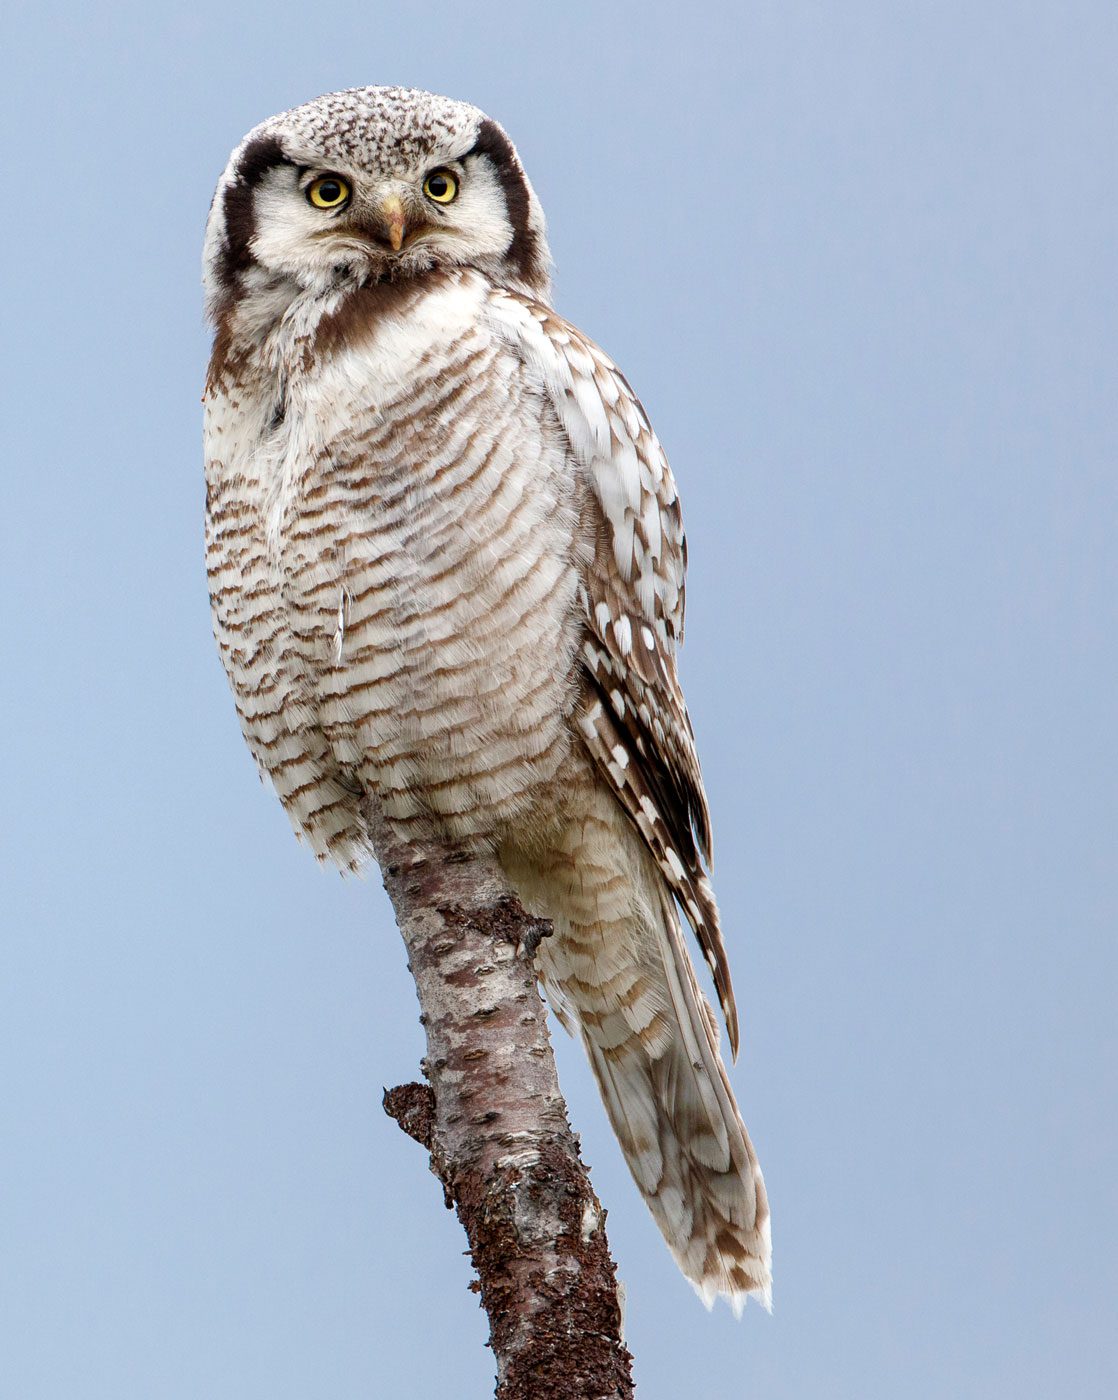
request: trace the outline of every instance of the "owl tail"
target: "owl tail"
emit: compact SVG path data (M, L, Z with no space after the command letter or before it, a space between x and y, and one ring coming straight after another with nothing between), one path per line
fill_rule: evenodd
M714 1013L698 987L674 905L651 861L624 839L577 855L578 882L547 910L554 922L554 936L540 945L540 977L561 1021L581 1036L628 1166L680 1268L708 1307L723 1294L739 1316L750 1293L771 1308L771 1252L769 1210L762 1174L721 1060Z

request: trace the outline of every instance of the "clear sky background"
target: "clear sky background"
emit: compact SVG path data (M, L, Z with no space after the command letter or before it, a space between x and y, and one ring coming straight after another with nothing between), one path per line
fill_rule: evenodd
M680 481L692 558L683 673L714 809L718 887L745 1017L745 1053L733 1076L771 1188L776 1312L706 1313L677 1274L623 1167L579 1053L560 1043L560 1069L620 1263L641 1400L1107 1397L1116 1395L1116 1020L1118 361L1118 8L1110 0L692 4L235 3L67 5L10 1L4 36L4 413L2 975L0 979L0 1394L13 1400L468 1400L491 1393L491 1361L459 1231L418 1148L381 1114L381 1088L414 1077L422 1046L413 989L379 879L343 882L300 850L244 748L210 636L202 553L200 245L209 196L232 146L255 121L328 89L381 81L423 86L479 103L512 133L549 214L559 308L613 353L647 405Z

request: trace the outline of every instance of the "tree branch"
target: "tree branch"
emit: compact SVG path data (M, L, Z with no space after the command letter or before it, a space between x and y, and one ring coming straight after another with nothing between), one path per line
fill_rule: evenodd
M426 1084L407 1084L384 1093L385 1111L430 1152L431 1167L466 1231L497 1364L497 1400L631 1400L631 1356L621 1340L621 1308L604 1226L605 1213L595 1196L567 1118L530 955L551 926L527 914L507 886L495 860L453 847L399 842L371 809L366 811L376 854L408 953L427 1037Z

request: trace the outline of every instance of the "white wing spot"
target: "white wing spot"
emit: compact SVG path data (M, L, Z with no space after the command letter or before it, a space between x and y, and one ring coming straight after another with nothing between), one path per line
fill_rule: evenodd
M335 667L342 664L346 626L348 597L346 589L342 587L339 591L339 597L336 621L336 625L333 636L333 654Z

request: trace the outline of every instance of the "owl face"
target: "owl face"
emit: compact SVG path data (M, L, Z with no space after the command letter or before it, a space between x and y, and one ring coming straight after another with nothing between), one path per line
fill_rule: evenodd
M207 233L204 267L208 306L213 319L254 290L325 290L344 282L397 281L421 277L441 267L471 266L499 282L546 295L549 261L542 211L512 145L501 128L473 106L419 91L395 88L365 88L330 94L264 122L248 134L233 154L215 193Z

